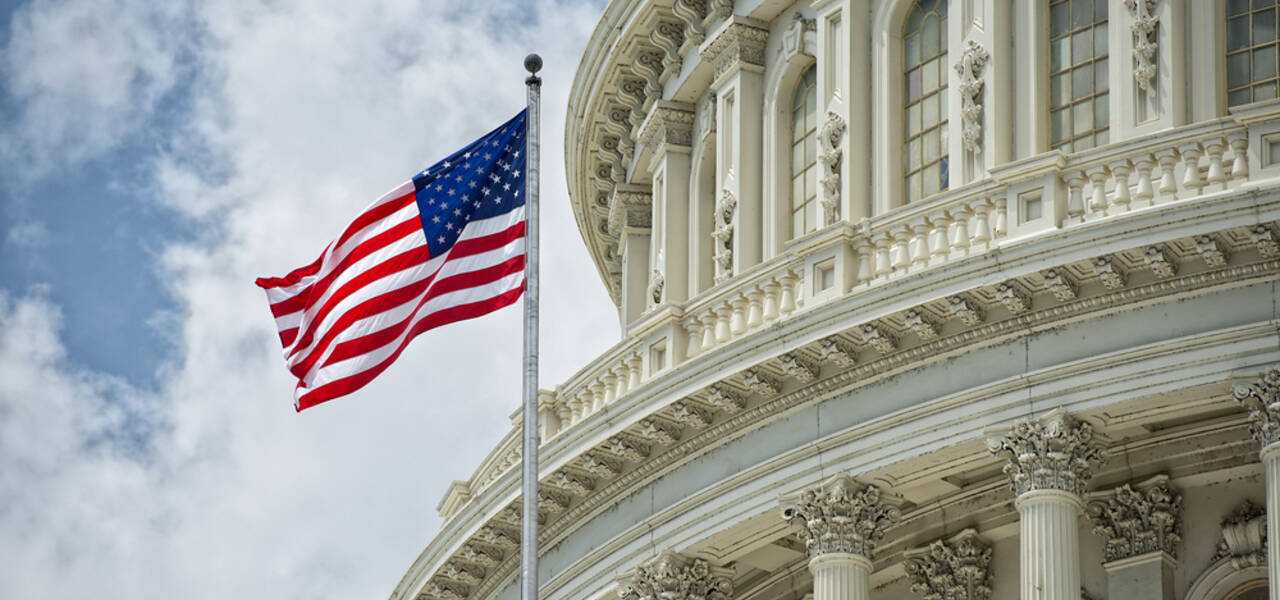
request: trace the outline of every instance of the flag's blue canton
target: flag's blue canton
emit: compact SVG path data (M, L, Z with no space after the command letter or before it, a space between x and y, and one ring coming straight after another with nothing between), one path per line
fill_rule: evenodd
M440 256L451 248L468 222L504 214L524 204L525 182L525 110L504 125L413 177L418 208L431 256Z

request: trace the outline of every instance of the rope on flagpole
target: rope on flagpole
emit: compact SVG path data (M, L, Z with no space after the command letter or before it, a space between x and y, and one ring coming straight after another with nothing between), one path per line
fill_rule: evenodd
M526 261L524 307L524 361L522 470L523 474L521 556L521 600L538 600L537 558L538 442L538 363L539 249L539 207L538 203L539 181L540 79L536 74L542 67L542 58L536 54L530 54L525 58L524 65L530 74L525 81L527 87L526 184Z

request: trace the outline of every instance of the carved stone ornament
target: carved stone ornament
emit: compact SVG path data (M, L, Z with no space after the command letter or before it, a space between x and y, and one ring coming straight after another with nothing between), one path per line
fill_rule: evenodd
M781 384L775 377L757 367L753 367L746 370L742 376L743 384L756 393L766 397L770 397L778 394L781 390Z
M1134 37L1133 59L1134 78L1139 88L1149 93L1154 92L1156 69L1156 54L1158 49L1157 32L1159 19L1152 14L1158 0L1125 0L1125 5L1133 19L1130 29Z
M725 189L721 193L716 203L714 218L714 228L712 235L715 241L713 257L715 262L715 282L719 283L731 277L733 272L733 241L737 207L737 201L732 191Z
M988 451L998 456L1003 454L1008 461L1003 471L1010 477L1012 487L1016 495L1038 490L1058 490L1082 496L1093 475L1093 470L1106 460L1105 448L1095 437L1091 426L1075 418L1063 410L1058 409L1039 419L1025 419L1017 421L1006 435L987 439Z
M849 553L872 559L876 543L882 539L886 530L900 520L901 514L897 507L884 502L879 488L871 485L863 486L847 476L840 475L819 486L804 491L782 508L782 519L800 526L800 533L811 557L829 553Z
M847 368L852 367L856 362L856 351L851 345L844 342L834 336L820 340L819 345L819 350L821 361L832 363L840 367Z
M796 379L802 383L807 383L813 381L817 376L819 372L817 365L804 356L793 352L788 352L779 356L779 360L784 371L790 376Z
M1094 272L1107 289L1119 289L1124 287L1127 281L1126 272L1123 267L1111 257L1107 256L1095 258L1093 265Z
M1151 246L1144 251L1143 260L1157 278L1165 279L1175 276L1177 272L1177 264L1170 253L1167 253L1165 249L1159 246Z
M824 217L823 226L834 224L838 216L840 195L839 189L841 160L842 156L841 142L847 127L844 119L834 112L828 112L827 117L819 133L818 140L820 146L818 160L823 166L820 177L820 181L824 192L821 202Z
M1106 561L1113 561L1154 552L1164 552L1173 558L1177 558L1177 548L1182 538L1182 496L1167 484L1167 477L1162 477L1150 486L1141 486L1136 490L1128 484L1102 494L1097 494L1087 505L1087 513L1093 523L1093 532L1105 540Z
M983 71L989 55L982 45L973 40L968 40L959 60L953 67L960 76L959 91L961 96L962 138L966 150L975 154L981 152L982 122L983 107L981 101L984 86Z
M735 18L718 30L714 38L704 45L701 51L702 61L715 65L713 79L717 80L727 72L745 65L749 65L762 68L765 64L764 51L768 36L768 30L753 24L749 20Z
M694 115L692 107L684 104L666 101L659 101L652 108L642 124L637 138L649 147L668 145L686 148L692 146Z
M1049 269L1042 272L1042 275L1045 287L1060 301L1066 302L1075 299L1077 295L1077 288L1073 279L1063 269Z
M790 24L784 32L777 54L779 64L789 61L799 55L815 56L816 42L816 20L811 18L805 18L797 11L793 16Z
M1019 290L1013 285L1009 283L1001 283L996 288L994 294L997 300L1001 302L1010 313L1016 315L1020 314L1029 310L1031 304L1030 298Z
M615 236L619 236L624 228L650 229L652 222L652 196L647 187L636 186L629 184L620 184L615 187L610 203L609 216L609 229Z
M682 54L699 45L705 40L705 34L702 25L702 21L706 13L707 5L706 0L675 0L672 6L673 14L683 21L684 29L683 41L678 51Z
M665 279L663 274L665 270L665 259L663 250L659 250L655 259L655 263L654 267L651 271L647 287L647 295L650 307L656 306L662 304L663 298Z
M911 590L926 600L988 600L992 594L993 577L990 567L992 549L974 530L968 529L948 541L938 540L923 549L908 553L904 566L911 583Z
M618 597L622 600L727 600L733 593L729 569L712 567L705 559L686 557L673 551L665 551L649 562L639 567L630 575L619 580Z
M697 136L699 140L703 140L708 136L716 131L716 98L715 94L709 94L698 111L698 129Z
M1256 505L1247 499L1243 504L1221 521L1221 538L1215 557L1219 559L1230 558L1233 566L1237 569L1267 565L1266 518L1265 509Z
M930 319L926 318L920 310L914 309L904 312L904 324L918 335L920 339L926 341L935 339L939 336L936 328Z
M1253 227L1250 232L1251 238L1256 247L1259 254L1265 258L1275 258L1280 255L1280 245L1274 232L1266 224L1260 224Z
M680 49L684 41L685 35L683 24L672 21L659 20L654 26L650 33L649 40L664 52L663 67L660 82L664 84L670 79L680 73L683 67L683 57Z
M898 342L896 337L882 327L874 324L865 324L862 329L862 336L863 342L871 346L882 354L889 354L896 351Z
M734 9L734 0L707 0L708 7L706 16L703 22L704 28L710 28L715 22L732 17Z
M970 326L975 326L981 324L984 318L983 312L978 306L976 302L962 296L954 296L949 299L949 311L951 315L960 319L963 324Z
M1233 389L1233 396L1250 412L1251 431L1253 436L1260 444L1263 449L1280 440L1280 367L1272 367L1262 374L1256 383L1236 385Z
M1229 259L1229 254L1227 248L1216 236L1208 235L1202 235L1195 238L1196 249L1201 255L1206 265L1212 267L1221 267L1226 265Z
M746 399L732 389L720 384L714 384L707 389L707 403L725 412L732 414L741 411L746 405Z

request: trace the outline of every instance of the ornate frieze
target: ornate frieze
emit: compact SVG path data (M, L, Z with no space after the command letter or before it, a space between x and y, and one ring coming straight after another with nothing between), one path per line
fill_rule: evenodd
M968 529L947 541L937 540L927 547L908 553L904 566L911 583L911 590L926 600L988 600L992 595L993 576L990 566L993 550L974 530Z
M713 79L718 79L727 72L745 65L764 68L764 50L768 36L768 30L746 19L736 18L720 28L712 39L703 46L700 52L702 60L715 66Z
M819 486L806 490L783 505L782 518L791 523L800 525L800 533L811 557L829 553L849 553L872 559L876 544L883 538L885 531L902 517L899 509L883 500L880 489L872 485L861 485L848 476L840 475Z
M687 557L672 551L665 551L649 562L636 568L634 572L620 579L617 592L620 600L727 600L733 593L729 569L712 567L705 559Z
M743 384L756 393L766 397L770 397L778 394L781 390L781 383L773 376L756 367L751 367L742 374Z
M1182 496L1169 486L1167 476L1162 476L1136 489L1127 483L1110 491L1092 495L1086 510L1093 524L1093 532L1105 540L1106 561L1113 561L1154 552L1163 552L1175 559L1182 534Z
M823 225L830 225L836 221L839 211L840 190L839 189L842 148L841 142L846 130L846 122L835 112L828 112L827 117L819 133L818 140L820 146L818 160L823 166L819 180L824 189L821 201L824 216Z
M1125 5L1133 19L1130 28L1134 40L1133 55L1133 71L1135 80L1139 88L1149 93L1154 92L1156 69L1156 56L1158 48L1157 33L1159 18L1153 14L1158 0L1125 0Z
M840 367L847 368L852 367L856 362L856 350L849 344L834 336L820 340L818 348L820 355L820 359L825 362L830 362Z
M716 284L724 281L733 275L733 251L734 231L736 222L737 200L732 191L725 189L721 193L716 202L714 218L714 228L712 234L715 242L713 257L715 264L715 273L714 277Z
M741 411L746 406L746 400L742 396L732 389L719 384L713 384L707 390L707 403L721 410L731 414Z
M862 338L863 342L872 347L882 354L888 354L897 351L898 341L894 335L881 326L874 324L867 324L862 327Z
M1169 278L1175 276L1177 272L1177 264L1170 253L1160 246L1151 246L1144 251L1143 258L1145 263L1156 277L1163 279Z
M1093 429L1089 424L1080 421L1063 410L1058 409L1039 419L1025 419L1017 421L1005 436L989 438L987 442L988 451L998 456L1003 455L1008 461L1003 470L1010 478L1012 487L1016 495L1038 490L1058 490L1082 496L1093 474L1093 470L1106 460L1106 450L1095 437Z
M981 100L984 85L983 78L983 71L989 55L983 46L974 40L968 40L961 54L960 60L953 67L960 77L958 89L961 96L962 138L966 150L973 153L981 153L982 117L983 108Z
M975 326L981 324L984 319L983 313L977 302L963 296L954 296L948 299L949 311L952 316L958 318L964 324L970 326Z
M1252 435L1264 449L1280 440L1280 367L1272 367L1262 374L1255 383L1235 385L1233 389L1233 395L1249 412Z
M692 145L693 135L694 112L691 106L673 102L663 101L656 103L642 124L637 137L647 146L671 145L687 148Z
M904 313L904 324L914 332L915 332L920 339L926 341L935 339L939 336L937 330L933 323L918 309L910 309Z
M993 293L995 297L1012 315L1017 315L1027 311L1031 305L1030 298L1013 285L1006 282L998 285Z
M1046 288L1060 301L1064 302L1074 300L1077 296L1077 288L1075 283L1071 276L1066 273L1063 269L1048 269L1041 273Z
M1126 283L1126 273L1123 267L1115 261L1110 256L1103 256L1095 259L1093 263L1093 269L1095 274L1107 289L1119 289L1124 287Z
M1236 569L1267 565L1266 510L1247 500L1221 521L1221 537L1215 557L1219 559L1229 558Z
M817 365L807 358L802 355L792 352L788 352L779 356L779 360L784 371L790 376L796 379L802 383L807 383L813 381L817 376L819 372Z

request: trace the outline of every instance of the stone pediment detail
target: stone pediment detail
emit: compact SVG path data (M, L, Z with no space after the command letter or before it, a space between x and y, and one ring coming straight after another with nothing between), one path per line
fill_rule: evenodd
M846 475L839 475L818 486L805 490L790 500L784 500L781 518L799 527L799 532L811 557L829 553L850 553L872 560L876 544L884 537L885 531L901 520L901 512L897 507L886 502L880 489L873 485L862 485Z
M1092 494L1085 510L1093 524L1093 532L1105 540L1106 561L1113 561L1154 552L1164 552L1173 558L1177 558L1177 549L1182 537L1182 495L1168 485L1168 477L1162 475L1136 487L1126 484L1112 490Z
M972 529L967 529L948 540L938 540L927 546L907 553L904 566L911 583L911 590L926 600L988 600L992 594L993 576L990 566L992 555L991 546Z
M620 600L727 600L732 596L733 588L730 577L732 570L714 567L705 559L688 557L673 551L665 551L652 560L638 567L631 573L619 579L617 593Z
M1038 419L1025 419L1017 421L1005 435L988 439L987 447L992 454L1005 457L1007 461L1004 471L1010 478L1011 485L1016 495L1038 490L1058 490L1082 496L1097 467L1101 466L1106 457L1105 448L1096 438L1092 427L1059 408Z

